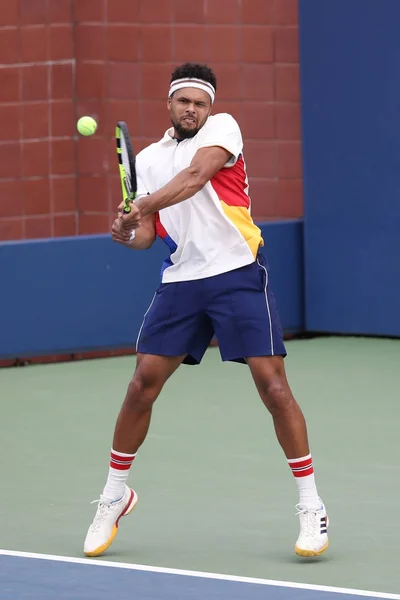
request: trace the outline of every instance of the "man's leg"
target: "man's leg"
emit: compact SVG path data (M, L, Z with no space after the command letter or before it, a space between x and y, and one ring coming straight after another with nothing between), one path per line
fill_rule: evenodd
M280 356L259 356L246 359L260 396L272 417L277 437L295 477L299 493L299 501L298 508L300 519L300 534L295 546L296 554L303 556L316 556L322 554L328 547L327 527L328 521L325 508L318 495L315 480L313 465L309 447L306 423L302 412L292 393L287 380L284 365L284 359Z
M277 436L286 456L296 481L300 496L298 511L300 518L300 535L296 544L296 553L305 556L314 556L322 553L328 546L326 512L316 490L314 474L307 436L306 424L302 413L290 390L285 373L283 358L286 354L282 331L274 297L269 288L267 270L264 258L260 254L255 263L213 278L213 291L209 299L208 310L219 344L222 360L247 362L261 397L272 415Z
M287 380L284 365L284 359L280 356L260 356L246 359L261 399L271 414L278 440L288 460L303 457L309 454L309 447L305 420L302 412L292 393Z
M113 440L113 449L122 453L132 454L136 453L146 437L150 422L153 403L157 398L167 380L183 362L185 356L173 357L138 354L135 372L128 387L126 395L117 419Z
M135 372L129 386L116 423L111 454L108 478L99 502L98 508L94 520L89 529L84 544L84 551L87 556L97 556L103 553L111 544L117 532L120 517L125 516L131 512L137 503L137 494L126 485L130 468L138 450L144 441L149 428L153 404L157 398L167 380L181 364L186 356L172 357L142 354L138 354Z

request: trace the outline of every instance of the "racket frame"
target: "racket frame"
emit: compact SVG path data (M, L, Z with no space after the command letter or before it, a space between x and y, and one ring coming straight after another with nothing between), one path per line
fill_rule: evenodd
M131 212L131 203L135 200L137 191L137 182L135 162L135 156L134 154L128 127L125 121L118 121L115 129L116 144L122 192L123 200L123 211L126 215ZM123 164L122 143L125 143L126 150L130 169L130 177Z

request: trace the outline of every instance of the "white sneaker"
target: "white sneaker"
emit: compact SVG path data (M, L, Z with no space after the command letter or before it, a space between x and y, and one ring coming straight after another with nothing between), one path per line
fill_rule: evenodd
M295 551L298 556L309 557L318 556L325 552L329 545L327 532L329 521L324 504L321 502L321 509L310 509L301 505L296 505L300 521L300 533L295 546Z
M98 506L96 514L92 523L89 528L84 544L84 554L92 557L100 555L108 549L117 534L119 521L121 517L129 514L137 504L138 500L137 494L130 487L125 486L125 492L121 500L109 504L104 502L102 496L97 500Z

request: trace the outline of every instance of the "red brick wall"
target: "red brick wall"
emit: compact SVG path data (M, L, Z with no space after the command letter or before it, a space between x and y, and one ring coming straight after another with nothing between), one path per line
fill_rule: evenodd
M169 123L165 100L171 71L178 64L187 60L207 62L214 68L219 81L215 111L229 111L240 123L245 140L245 156L249 172L254 218L259 219L294 217L302 215L302 193L300 143L297 0L101 0L6 0L0 14L0 168L0 240L108 232L120 196L113 137L116 119L125 119L129 124L137 150L162 136ZM77 136L75 126L77 117L90 113L99 119L98 133L90 139Z

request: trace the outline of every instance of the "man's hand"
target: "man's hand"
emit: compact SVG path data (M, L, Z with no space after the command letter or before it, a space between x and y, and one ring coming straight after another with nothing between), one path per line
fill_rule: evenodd
M156 236L155 227L155 220L154 215L142 217L139 209L136 204L131 203L131 213L123 214L123 202L118 207L118 218L113 222L111 233L114 241L135 249L146 249L152 246ZM136 236L131 240L131 232L136 230Z
M114 222L111 229L112 237L114 241L125 245L129 245L131 235L131 231L123 228L123 222L120 216Z
M123 204L121 203L118 208L118 213L121 223L122 229L131 232L131 231L140 227L141 223L141 216L142 218L141 212L139 208L135 203L130 203L131 211L128 213L123 213Z

